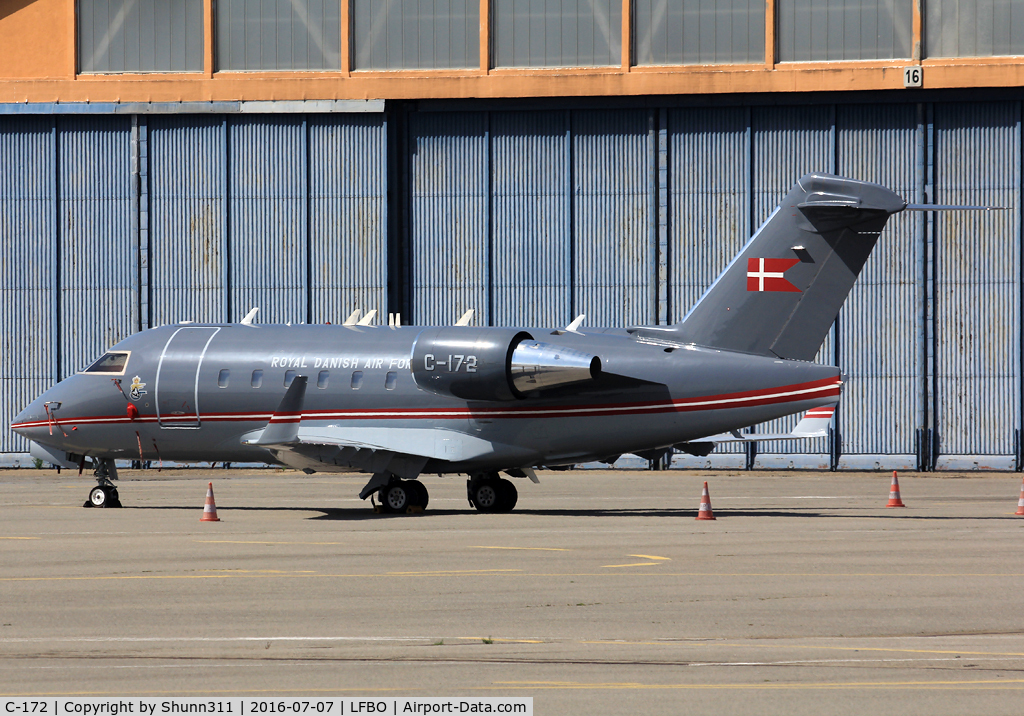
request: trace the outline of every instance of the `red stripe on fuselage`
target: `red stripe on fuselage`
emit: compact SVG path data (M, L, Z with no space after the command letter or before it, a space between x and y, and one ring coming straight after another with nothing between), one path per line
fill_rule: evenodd
M212 422L249 422L256 421L277 423L334 419L354 420L413 419L435 419L495 418L504 419L549 417L588 417L621 416L743 408L839 396L840 380L834 377L809 382L771 388L665 401L559 406L536 408L528 406L506 406L486 408L394 408L291 412L278 415L272 412L225 412L200 414L200 420ZM157 416L141 416L133 421L125 415L72 418L62 417L61 424L113 424L135 422L158 422ZM48 426L46 420L10 426L15 428Z

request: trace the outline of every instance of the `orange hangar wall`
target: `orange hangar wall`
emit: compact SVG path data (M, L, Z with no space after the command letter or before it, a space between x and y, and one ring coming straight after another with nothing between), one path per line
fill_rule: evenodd
M217 101L562 97L740 93L903 90L907 85L932 89L1024 86L1024 14L989 0L848 0L839 13L811 0L682 0L666 4L649 0L452 0L446 4L384 3L373 0L175 0L0 0L0 103Z
M73 79L75 71L75 16L73 3L66 0L0 0L0 80L9 83L27 78Z

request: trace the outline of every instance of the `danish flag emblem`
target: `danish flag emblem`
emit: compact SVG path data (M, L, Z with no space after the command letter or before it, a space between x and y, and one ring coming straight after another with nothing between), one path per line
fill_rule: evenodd
M759 292L802 292L797 287L784 278L784 272L799 262L799 259L759 258L748 258L747 290Z

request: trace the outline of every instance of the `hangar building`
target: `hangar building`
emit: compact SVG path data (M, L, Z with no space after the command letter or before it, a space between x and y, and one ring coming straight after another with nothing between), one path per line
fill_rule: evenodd
M1009 211L902 214L893 219L818 357L849 374L832 438L675 460L677 465L964 468L1022 469L1022 103L1024 99L1024 3L985 0L5 0L0 3L0 231L3 351L0 385L0 457L25 461L26 443L8 429L9 420L32 398L135 330L178 321L237 321L254 305L262 322L340 322L354 307L401 313L404 323L445 324L472 307L483 324L564 325L583 312L588 325L664 324L678 321L799 177L813 170L884 183L914 202L986 204ZM777 431L791 428L792 420L755 429Z

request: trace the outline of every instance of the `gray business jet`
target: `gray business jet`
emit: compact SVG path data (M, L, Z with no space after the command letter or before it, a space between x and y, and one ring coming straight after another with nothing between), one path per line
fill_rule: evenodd
M518 501L516 487L501 475L536 480L533 468L612 460L621 454L656 455L674 449L705 456L720 442L824 435L841 391L840 369L812 362L889 217L912 206L883 186L828 175L810 174L802 178L681 322L672 326L582 329L580 318L564 328L434 327L376 326L354 314L344 325L257 325L251 312L240 324L176 324L143 331L120 342L90 366L49 389L17 416L11 428L32 441L32 453L48 462L81 469L90 458L98 481L86 504L118 507L115 460L262 462L287 465L304 471L361 472L371 474L359 497L378 495L383 511L396 512L427 506L428 492L418 478L424 474L467 474L469 502L479 511L510 511ZM793 434L751 436L738 432L744 427L807 410Z

